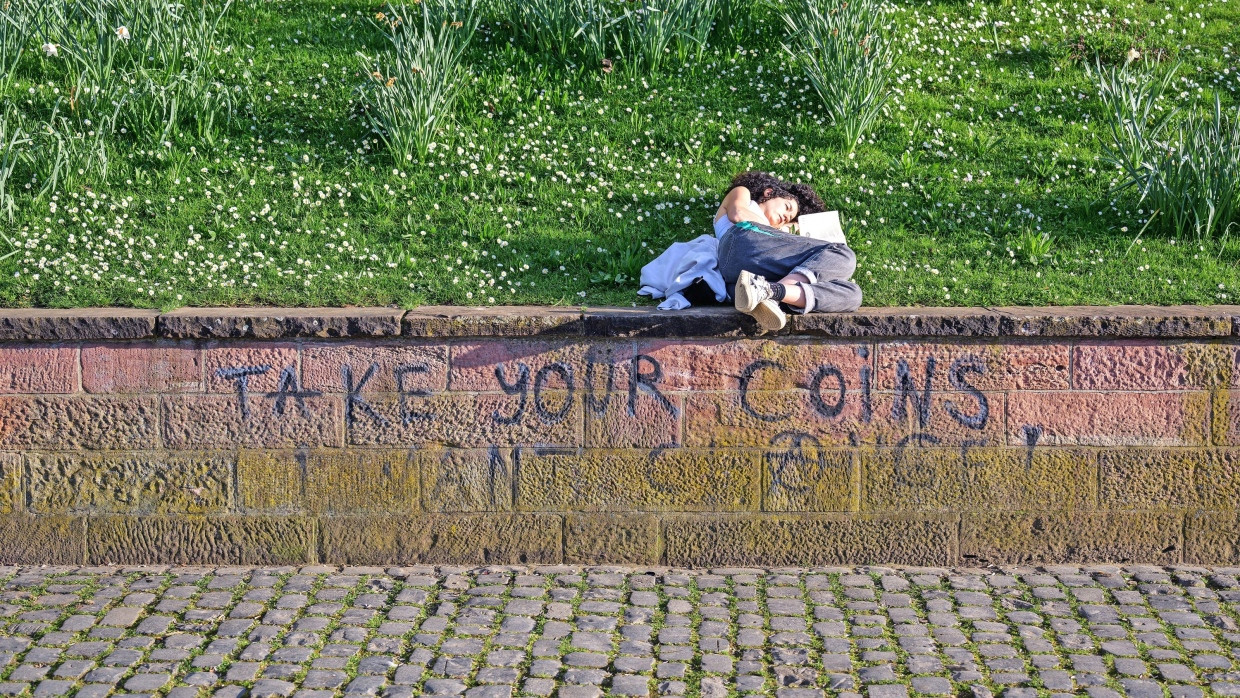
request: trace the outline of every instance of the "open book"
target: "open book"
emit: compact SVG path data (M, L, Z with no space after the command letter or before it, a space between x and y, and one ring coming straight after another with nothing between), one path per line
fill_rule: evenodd
M827 211L816 213L800 215L797 220L797 231L800 235L828 242L841 243L847 243L841 226L838 211Z

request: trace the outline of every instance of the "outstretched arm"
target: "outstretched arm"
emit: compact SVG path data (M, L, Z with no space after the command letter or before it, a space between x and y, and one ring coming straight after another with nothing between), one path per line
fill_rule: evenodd
M722 215L726 215L731 222L735 223L745 220L758 223L768 224L767 220L752 211L749 207L751 199L751 193L746 187L738 186L730 190L725 197L715 217L716 221Z

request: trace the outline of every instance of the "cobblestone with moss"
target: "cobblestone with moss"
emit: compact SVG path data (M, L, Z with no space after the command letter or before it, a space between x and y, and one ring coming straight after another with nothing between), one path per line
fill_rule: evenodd
M648 695L903 698L907 696L1164 696L1240 695L1240 568L1073 566L957 569L883 567L689 570L597 567L319 568L0 567L0 694L46 696L284 697L465 695L470 697Z

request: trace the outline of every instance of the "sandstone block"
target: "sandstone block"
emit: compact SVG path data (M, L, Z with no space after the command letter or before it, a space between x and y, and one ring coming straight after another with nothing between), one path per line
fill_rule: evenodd
M934 337L943 336L994 337L1000 335L1003 315L987 308L864 308L854 313L814 313L790 316L789 330L793 333L837 337Z
M23 509L23 501L21 492L22 474L22 465L21 456L16 453L0 453L0 514L10 513Z
M14 513L0 515L0 564L16 564L35 565L58 564L76 565L82 563L84 550L85 518L61 515L41 516Z
M630 400L629 396L619 393L599 397L585 394L585 446L592 448L655 448L680 446L682 441L681 432L681 421L684 414L684 400L682 395L676 394L665 396L663 400L647 395L636 395Z
M853 453L846 450L825 448L814 438L794 433L786 433L774 439L771 447L762 454L763 490L763 511L784 512L857 511L858 471Z
M86 535L88 564L212 564L279 565L312 562L314 551L314 520L291 517L226 516L222 517L183 516L171 517L115 517L90 517Z
M446 515L429 514L415 517L335 517L320 520L320 559L327 564L554 564L562 561L562 522L558 515L506 514Z
M664 520L665 562L674 566L763 566L861 564L877 563L919 565L951 565L957 560L957 519L950 515L902 515L886 516L865 514L787 515L737 515L703 514L670 517Z
M1214 443L1221 445L1240 445L1240 392L1233 391L1229 392L1218 391L1212 394L1211 403L1212 408L1211 423L1212 436Z
M365 408L355 403L351 422L347 420L349 443L360 445L398 445L439 444L470 448L486 445L507 446L523 444L551 444L578 447L582 442L582 400L579 394L560 391L549 391L536 396L531 391L523 396L488 393L470 395L457 393L435 394L428 397L382 394L364 396Z
M154 397L11 397L0 397L0 448L30 448L68 450L81 449L129 449L146 448L159 443L157 423L158 406Z
M302 350L302 380L304 389L335 393L349 392L349 384L356 392L399 392L412 393L444 390L447 386L448 346L443 344L416 344L408 342L367 341L363 342L306 344Z
M1003 336L1090 337L1134 338L1139 337L1167 338L1172 337L1223 337L1231 335L1232 317L1235 311L1227 307L1175 306L1078 306L1074 307L1002 307L993 310L1001 315L1001 332Z
M270 393L279 389L282 382L289 380L285 370L293 371L293 377L300 382L300 374L296 373L298 351L296 344L281 342L228 342L209 344L204 353L205 371L207 391L214 393L238 393L240 383L244 383L244 388L252 394Z
M71 393L77 389L77 348L69 346L19 344L0 345L0 394L61 393Z
M1205 445L1209 395L1204 393L1076 392L1067 392L1013 392L1008 394L1007 403L1008 442L1013 445L1079 445L1116 446Z
M1073 348L1074 387L1098 390L1179 390L1224 387L1236 384L1237 376L1235 370L1237 355L1235 346L1212 344L1171 344L1152 341L1096 342L1081 342Z
M1101 485L1101 506L1107 509L1179 509L1199 507L1214 508L1232 508L1240 504L1240 485L1235 480L1240 464L1240 454L1229 450L1221 451L1210 449L1158 449L1131 448L1103 450L1099 454Z
M857 342L813 342L791 338L775 340L686 340L678 339L641 341L636 346L636 353L647 358L640 361L639 370L650 373L656 366L661 377L657 386L664 391L711 391L740 390L743 382L750 391L772 391L809 388L819 382L834 387L837 373L842 376L848 390L860 390L860 369L872 365L873 348L870 344ZM622 361L618 378L620 386L628 386L632 364Z
M298 451L242 450L237 469L239 505L244 511L256 513L413 513L419 511L419 474L417 464L407 452L381 450L349 451L330 449L307 449Z
M234 456L219 452L80 452L69 453L29 453L25 456L30 509L34 513L70 513L197 514L226 512L231 506L232 474Z
M249 395L244 409L236 395L181 395L162 398L163 420L162 427L165 441L171 448L214 448L234 446L280 448L326 446L341 445L342 424L339 398L323 396L304 398L305 411L292 396L285 399L282 413L277 398Z
M924 389L928 376L932 391L966 391L969 386L981 390L1061 390L1069 388L1070 351L1067 343L1016 344L1012 343L930 343L910 341L906 342L880 342L877 346L874 384L876 389L887 391L896 389L903 369L919 389ZM933 371L930 367L930 359L934 360Z
M863 393L838 389L836 382L817 391L691 393L686 396L684 427L686 447L739 446L770 447L782 433L806 434L826 446L866 444L894 445L911 443L920 445L997 444L1003 441L1002 419L1003 393L930 393L904 394L872 393L868 402Z
M653 312L644 308L602 308L586 310L583 316L583 332L586 336L607 337L738 337L758 335L761 330L753 319L730 308L693 307L675 312Z
M944 510L960 511L1028 509L1038 510L1093 509L1097 504L1097 470L1094 453L1081 449L1055 448L1021 449L996 447L926 448L911 445L902 449L883 448L862 450L859 455L862 466L862 509L869 511Z
M701 450L667 449L647 451L607 451L594 449L565 451L532 449L522 449L518 472L516 501L519 509L538 511L727 511L756 510L760 502L761 454L751 450Z
M416 459L421 464L422 480L424 484L423 505L428 512L491 512L512 511L515 469L520 459L520 448L502 448L495 446L487 449L465 449L434 447L417 450Z
M172 338L238 338L275 339L287 337L317 337L328 338L397 336L400 332L401 310L392 308L183 308L159 315L158 330L161 336Z
M965 511L962 516L960 547L963 559L970 564L1002 564L1076 562L1139 562L1169 565L1178 561L1183 545L1181 538L1183 515L1177 512L979 512Z
M82 384L85 391L95 393L201 392L203 388L203 368L202 351L192 343L176 342L136 342L132 343L93 343L82 346Z
M660 525L656 516L641 514L593 513L589 514L568 514L565 518L565 562L569 564L595 564L618 563L642 565L654 565L659 563L661 554L659 537Z
M135 339L153 336L158 312L153 310L121 308L55 309L33 308L0 309L0 341L68 341L106 339Z
M1188 564L1205 564L1209 565L1234 564L1240 562L1240 515L1235 511L1197 511L1188 514L1185 526L1185 539L1184 562Z
M402 322L402 335L410 337L466 337L497 336L506 337L540 335L566 335L581 334L583 313L577 309L536 306L519 306L495 307L425 306L405 313Z
M447 385L454 391L480 391L501 392L505 383L511 386L524 382L531 391L536 385L542 390L568 390L580 382L588 349L585 343L562 340L497 340L457 344L451 347L451 368Z

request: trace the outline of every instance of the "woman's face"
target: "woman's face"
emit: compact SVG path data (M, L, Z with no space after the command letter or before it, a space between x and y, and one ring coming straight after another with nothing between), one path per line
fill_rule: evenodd
M759 204L764 214L775 228L787 228L790 223L796 219L798 211L798 203L795 199L779 197L769 199Z

